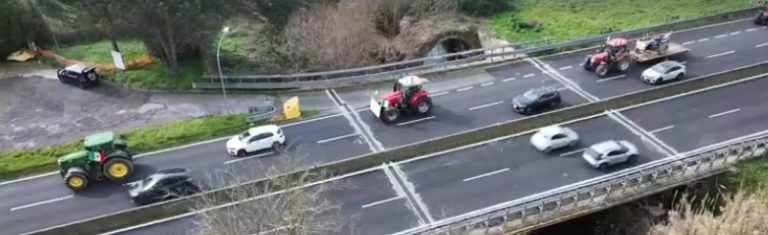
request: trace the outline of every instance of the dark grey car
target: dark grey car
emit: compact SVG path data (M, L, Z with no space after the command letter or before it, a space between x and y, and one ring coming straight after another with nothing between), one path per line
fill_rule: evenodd
M561 101L561 96L559 92L555 89L547 88L536 88L528 91L523 94L519 95L513 99L512 106L513 110L519 113L524 114L531 114L545 110L556 109L560 105Z
M190 176L191 169L178 168L161 170L156 173L149 176L143 180L126 184L130 187L129 194L132 201L138 205L144 205L169 200L201 193L202 189L194 182Z

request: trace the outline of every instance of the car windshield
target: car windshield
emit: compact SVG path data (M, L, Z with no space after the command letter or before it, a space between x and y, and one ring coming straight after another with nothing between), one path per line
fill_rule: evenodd
M601 154L592 147L585 149L585 154L588 156L592 157L594 159L599 159L601 155Z
M239 136L239 140L241 140L241 141L245 138L247 138L251 136L250 134L251 133L247 131L245 132L240 135Z
M525 92L522 97L529 100L536 100L539 96L539 92L536 90L530 90L526 92Z
M668 63L661 63L651 67L651 69L659 73L663 73L667 71L672 65Z

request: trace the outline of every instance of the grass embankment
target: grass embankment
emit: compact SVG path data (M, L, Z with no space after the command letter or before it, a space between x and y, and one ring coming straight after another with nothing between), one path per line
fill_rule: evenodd
M492 26L501 36L510 41L525 41L551 37L561 41L644 27L690 18L749 7L749 1L688 0L684 1L652 0L612 0L608 1L596 0L574 0L552 1L528 0L512 0L516 11L497 15L492 20ZM543 25L540 30L518 28L518 23L529 20L538 21Z
M197 81L204 81L202 77L204 69L203 65L197 62L190 62L181 65L179 76L171 80L170 71L157 57L154 62L148 66L138 69L134 69L123 71L106 71L101 73L103 78L132 87L137 88L168 89L192 89L191 83ZM58 50L54 52L68 59L94 63L114 63L111 54L112 47L110 40L104 40L98 42L68 47ZM148 50L141 41L119 41L118 46L125 61L138 58L149 54Z
M138 154L182 145L220 137L230 136L243 131L250 127L245 122L245 118L249 114L238 114L234 115L228 115L186 120L168 124L145 127L123 133L133 153ZM78 140L65 144L38 149L0 153L0 179L14 178L29 174L52 171L56 169L58 157L76 151L82 150L82 141ZM314 110L306 110L301 112L304 118L317 116L321 112Z

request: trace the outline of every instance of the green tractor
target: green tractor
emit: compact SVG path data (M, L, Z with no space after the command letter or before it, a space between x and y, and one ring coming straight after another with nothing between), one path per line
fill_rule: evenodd
M107 180L115 182L119 182L128 179L134 172L133 159L125 140L116 138L114 132L110 131L87 136L84 141L85 150L73 153L63 156L58 159L59 169L60 173L64 180L67 187L74 191L81 190L89 186L91 181L103 181Z

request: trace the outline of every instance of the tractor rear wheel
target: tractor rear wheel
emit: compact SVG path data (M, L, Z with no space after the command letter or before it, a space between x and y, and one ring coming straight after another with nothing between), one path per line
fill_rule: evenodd
M591 55L588 55L585 59L583 63L583 66L584 70L592 72L593 70L593 68L591 64L590 63Z
M431 98L427 97L422 97L416 101L412 107L414 113L424 116L428 115L431 112L432 108L432 103Z
M400 110L396 108L390 107L391 108L386 108L382 113L380 117L380 120L386 124L390 124L393 123L399 119L400 115Z
M81 171L72 171L68 172L64 179L67 186L69 188L74 191L78 191L88 187L89 183L89 179L86 173Z
M111 181L121 181L126 179L133 174L133 164L129 160L122 158L114 158L108 160L104 165L103 170L103 174Z
M596 67L595 72L598 76L599 77L603 78L603 77L607 76L608 73L610 69L610 66L604 62Z
M764 19L763 13L758 13L755 18L754 20L754 24L759 25L763 25L765 21L764 21L763 17Z

